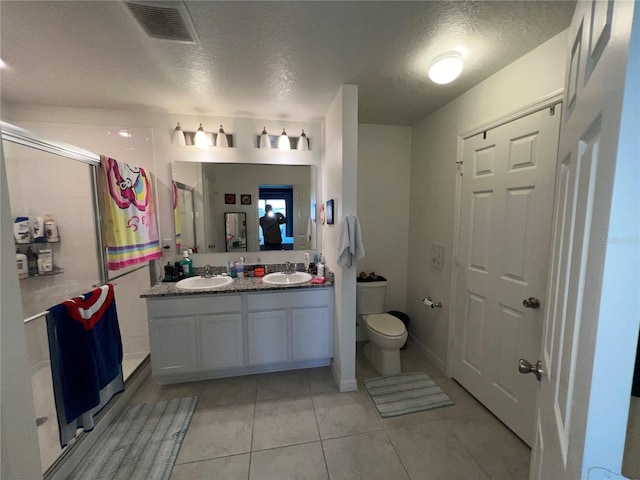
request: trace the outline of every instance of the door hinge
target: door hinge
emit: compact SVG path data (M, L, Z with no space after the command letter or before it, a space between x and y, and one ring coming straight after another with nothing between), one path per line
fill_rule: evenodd
M556 106L555 104L550 106L550 116L554 116L555 114L555 110Z
M461 177L463 174L463 161L456 161L456 167L459 174Z
M483 134L483 140L486 140L487 138L487 131L484 131Z

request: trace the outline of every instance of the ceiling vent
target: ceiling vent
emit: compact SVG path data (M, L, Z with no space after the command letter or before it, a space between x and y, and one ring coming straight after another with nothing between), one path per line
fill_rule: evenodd
M153 38L162 39L186 43L198 43L199 41L195 27L186 7L184 2L174 1L123 1L128 10L148 35Z

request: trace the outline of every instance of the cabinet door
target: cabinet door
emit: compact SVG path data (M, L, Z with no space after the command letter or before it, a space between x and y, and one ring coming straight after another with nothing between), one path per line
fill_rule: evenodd
M329 309L326 307L316 308L292 309L292 329L293 359L297 360L323 358L328 358L332 357L332 347L333 343L332 334L332 324L329 315Z
M149 320L152 369L154 375L169 375L195 371L197 367L197 355L195 325L195 316L181 317Z
M201 368L204 370L242 366L244 362L243 351L243 338L242 313L236 313L234 314L203 315L199 317L200 326L200 336L199 340L201 348L202 362Z
M248 314L248 338L249 358L250 364L262 364L286 361L288 358L288 352L287 317L286 310L276 310L278 311L253 312Z

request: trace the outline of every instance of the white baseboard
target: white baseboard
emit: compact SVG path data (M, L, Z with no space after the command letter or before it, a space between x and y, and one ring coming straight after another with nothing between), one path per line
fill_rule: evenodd
M357 381L355 378L347 380L342 380L339 374L336 369L336 362L332 361L331 365L331 369L334 380L339 389L340 392L344 392L357 391L358 389L357 385Z
M411 339L413 344L421 350L429 360L433 363L443 372L449 377L446 366L446 362L441 359L437 356L427 347L411 333L408 333Z

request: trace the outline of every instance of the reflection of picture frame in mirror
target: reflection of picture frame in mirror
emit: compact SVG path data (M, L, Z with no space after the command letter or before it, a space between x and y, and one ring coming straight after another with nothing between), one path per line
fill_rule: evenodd
M334 199L329 199L331 200L327 200L326 207L326 216L327 224L334 224Z
M317 207L316 203L312 203L311 210L311 218L313 222L316 222L316 213Z
M225 200L225 204L235 204L236 202L236 194L234 194L226 193L224 196Z
M247 194L242 194L241 197L241 204L244 205L251 205L251 195Z

